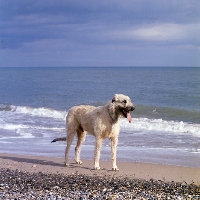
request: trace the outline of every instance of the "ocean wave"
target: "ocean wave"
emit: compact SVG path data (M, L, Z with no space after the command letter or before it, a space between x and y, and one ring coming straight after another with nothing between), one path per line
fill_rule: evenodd
M180 109L174 108L150 106L139 105L135 105L136 109L134 111L132 115L137 117L142 118L159 119L163 119L169 121L181 121L189 123L197 123L197 125L200 121L200 112L195 110Z
M9 111L18 113L27 114L33 116L47 117L52 118L61 119L65 119L67 112L65 111L60 111L49 108L42 107L40 108L34 108L26 106L22 106L8 105L0 105L0 111Z
M5 139L6 137L11 138L19 138L17 137L24 138L35 138L35 132L37 132L39 131L42 136L43 137L47 136L48 138L49 136L50 135L45 133L51 131L58 133L65 133L65 128L53 127L48 127L33 125L18 124L6 123L1 123L0 125L0 129L10 131L14 131L14 134L2 137Z
M9 105L0 104L0 111L11 111L11 106Z
M49 130L60 131L64 131L65 129L66 128L52 127L48 127L33 125L16 124L9 123L5 124L7 123L2 123L4 124L0 124L0 129L11 130L27 129L38 130Z
M197 123L197 125L200 121L200 112L195 110L187 110L174 108L160 107L153 106L135 105L136 108L132 114L133 117L138 118L160 119L163 119L167 121L181 121L189 123ZM61 111L50 108L43 107L35 108L27 106L22 106L8 105L0 104L0 111L9 111L36 116L54 118L61 119L65 119L66 115L67 115L67 111ZM103 104L98 103L95 107Z
M170 113L172 115L179 115L183 116L187 114L192 116L198 112L188 111L181 111L176 109L168 108L156 108L148 106L139 106L132 114L133 118L132 123L128 123L127 119L121 119L120 123L122 130L127 130L132 132L136 132L153 131L151 132L157 131L166 133L183 134L190 134L195 136L200 137L200 124L193 122L187 122L180 120L171 120L172 117L169 117ZM45 107L38 108L34 108L25 106L5 105L0 104L0 111L4 111L3 112L0 119L0 129L20 130L25 129L30 129L47 130L58 131L65 129L65 125L63 125L63 129L57 123L57 119L60 122L64 121L68 111L60 111L49 108L43 108ZM33 125L27 125L24 119L28 120L29 116L34 117L44 117L43 122L43 126L42 124L38 125L37 124ZM16 122L16 116L15 114L23 116L20 121ZM161 113L168 116L163 119ZM47 127L49 123L55 127ZM7 122L6 116L10 119ZM5 116L5 112L10 114ZM140 117L144 115L146 117ZM30 120L34 120L33 118ZM47 118L51 118L50 120Z
M141 118L133 118L132 123L128 123L126 119L122 119L120 124L122 128L131 131L141 131L139 132L146 131L155 131L171 133L180 134L191 134L195 136L200 137L200 124L188 123L181 121L169 121L161 119L157 119Z

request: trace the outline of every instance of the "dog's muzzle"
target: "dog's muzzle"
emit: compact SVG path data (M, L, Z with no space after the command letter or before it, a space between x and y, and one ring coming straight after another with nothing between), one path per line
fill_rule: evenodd
M135 107L134 106L130 108L130 111L134 111L135 109Z

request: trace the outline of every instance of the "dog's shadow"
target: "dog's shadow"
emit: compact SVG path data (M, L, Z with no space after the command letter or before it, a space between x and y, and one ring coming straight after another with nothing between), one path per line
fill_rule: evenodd
M85 167L82 165L78 164L74 162L70 163L70 165L66 167L64 164L65 163L60 163L52 161L42 159L36 158L38 159L30 158L17 157L11 156L1 155L0 158L3 159L10 160L15 162L24 163L28 163L34 165L42 165L56 167L62 167L62 168L64 167L74 169L72 168L77 168L93 170L93 168Z

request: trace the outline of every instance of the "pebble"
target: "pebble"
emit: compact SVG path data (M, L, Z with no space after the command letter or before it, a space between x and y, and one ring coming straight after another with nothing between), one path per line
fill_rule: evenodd
M105 176L92 176L76 174L69 175L59 174L47 174L40 172L36 173L22 172L18 170L4 169L0 169L0 200L9 200L13 199L18 200L40 199L47 200L70 200L68 199L85 200L89 199L94 200L108 199L106 200L121 200L126 199L139 200L137 199L150 200L169 199L182 200L187 199L196 200L200 200L200 186L193 184L171 182L149 179L151 180L132 179L128 177L117 177L111 178L109 175Z

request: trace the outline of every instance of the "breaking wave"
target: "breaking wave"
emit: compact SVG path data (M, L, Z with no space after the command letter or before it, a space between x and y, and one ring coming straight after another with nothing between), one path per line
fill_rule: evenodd
M127 130L132 131L155 131L168 133L181 134L189 134L193 135L197 137L200 137L200 124L187 123L182 121L168 121L161 119L157 119L139 118L133 118L132 123L128 123L126 119L122 119L121 122L121 127Z
M0 117L1 115L0 124L0 129L20 130L25 129L34 129L58 131L61 130L62 132L65 128L65 124L64 121L68 111L60 111L49 108L45 108L43 107L39 108L35 108L24 106L4 105L0 105ZM160 113L162 112L166 115L167 112L172 113L172 110L166 108L160 109L155 109L147 107L148 108L141 107L140 112L145 109L146 113L154 113L145 117L139 117L145 114L134 112L132 114L133 119L131 124L126 119L122 119L120 123L122 130L136 132L151 131L152 133L156 131L161 132L179 134L190 134L197 137L200 137L200 124L196 123L189 122L185 122L180 120L168 120L160 118L153 117L155 115L158 117L160 117ZM44 118L42 119L43 124L28 124L23 121L25 119L27 120L30 116L32 119L37 119L40 117ZM16 115L22 116L21 119L16 122ZM181 111L182 116L186 111ZM58 126L57 119L60 123ZM6 117L6 113L10 114ZM176 110L175 114L178 112ZM6 119L9 118L9 120Z
M45 117L61 119L65 119L67 112L65 111L60 111L49 108L42 107L40 108L34 108L26 106L22 106L8 105L0 105L0 111L9 111L23 114L27 114L32 116L36 116Z

